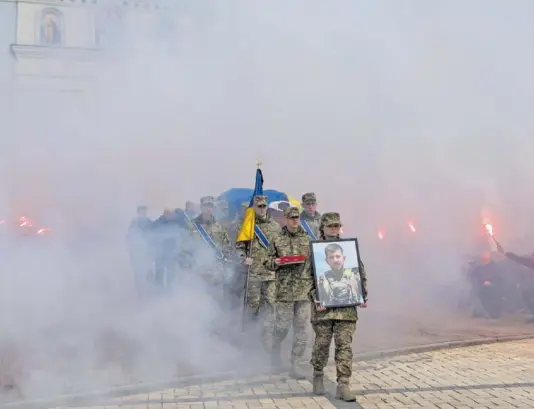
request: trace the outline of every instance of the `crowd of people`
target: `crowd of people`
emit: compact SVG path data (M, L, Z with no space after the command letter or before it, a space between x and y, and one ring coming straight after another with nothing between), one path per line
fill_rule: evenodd
M316 193L310 192L302 196L302 210L288 202L283 208L283 217L276 217L268 206L267 196L255 195L251 201L254 214L254 236L243 242L239 237L248 203L243 203L235 218L229 219L228 203L210 196L202 197L198 206L191 202L186 203L185 209L165 209L162 216L153 221L148 218L146 206L140 206L128 232L128 241L137 292L143 296L153 291L157 293L172 290L175 278L184 271L194 271L212 288L215 300L224 308L237 311L239 307L243 307L243 330L260 325L262 333L257 341L270 356L272 367L282 367L282 343L292 327L293 331L290 376L295 379L305 379L299 367L308 343L307 330L310 321L315 334L311 362L313 369L313 392L318 395L324 394L323 371L328 361L330 347L333 338L336 348L335 359L337 374L337 398L348 402L356 400L349 387L352 371L352 342L358 318L357 308L367 308L367 275L362 264L360 271L364 302L358 306L341 306L327 309L318 301L311 254L310 241L339 240L342 229L340 213L332 212L321 214L317 211ZM211 264L199 263L207 254L213 259ZM342 270L338 279L344 279Z
M496 251L484 251L479 258L470 262L467 269L466 275L470 285L470 296L464 301L471 303L473 310L473 316L496 319L507 313L515 313L524 311L530 314L534 314L534 256L520 256L511 252L505 252L500 243L496 242Z

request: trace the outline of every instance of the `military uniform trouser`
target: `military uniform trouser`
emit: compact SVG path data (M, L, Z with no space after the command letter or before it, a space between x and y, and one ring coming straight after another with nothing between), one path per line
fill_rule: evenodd
M134 276L134 284L138 295L144 295L148 292L149 284L148 278L152 272L153 266L149 257L136 254L130 254L130 260Z
M501 286L493 284L487 286L481 285L477 286L475 290L478 298L485 312L492 318L499 318L503 312L504 308L504 304L502 294L503 294Z
M155 267L155 272L154 281L156 285L161 288L167 287L170 290L176 274L177 264L174 260L165 257L156 260Z
M322 320L311 324L315 333L315 341L312 352L311 364L314 369L314 374L319 375L323 375L323 371L327 363L329 356L329 352L332 339L334 337L335 349L335 359L337 378L338 384L348 384L352 374L352 364L353 358L352 347L353 335L356 329L356 322L352 321Z
M274 280L266 281L251 280L248 284L247 305L249 312L249 317L253 319L257 317L263 319L262 327L262 333L261 337L264 347L269 351L272 347L273 334L275 319L275 290L276 288Z
M291 355L291 359L292 363L297 363L298 359L304 355L307 343L307 335L306 330L309 319L310 305L309 301L276 301L276 319L273 339L275 344L281 344L288 334L291 325L293 325L293 339Z

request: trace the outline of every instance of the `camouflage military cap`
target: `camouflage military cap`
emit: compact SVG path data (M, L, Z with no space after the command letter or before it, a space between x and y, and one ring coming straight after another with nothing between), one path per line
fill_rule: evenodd
M245 209L249 207L249 202L242 202L241 205L241 209Z
M311 192L309 192L302 195L302 200L301 200L303 204L313 204L317 202L315 193Z
M341 225L341 223L340 214L335 212L331 212L327 213L324 213L321 218L321 225L326 226L337 225Z
M217 201L217 207L223 209L228 209L229 206L227 201L225 200L221 200Z
M284 211L284 216L288 218L291 218L300 216L300 212L298 208L293 206L289 206L291 207L287 207Z
M200 199L200 204L203 205L215 205L216 201L214 197L212 196L205 196Z
M258 206L259 205L267 205L267 197L265 196L255 196L254 199L254 205Z

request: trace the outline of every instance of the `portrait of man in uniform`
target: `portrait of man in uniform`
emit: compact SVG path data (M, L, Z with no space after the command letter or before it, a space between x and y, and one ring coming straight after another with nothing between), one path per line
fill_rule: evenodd
M330 241L311 242L312 249L314 272L315 276L318 300L325 308L355 306L363 304L364 300L360 274L360 266L361 264L358 249L357 239L340 239L342 240Z

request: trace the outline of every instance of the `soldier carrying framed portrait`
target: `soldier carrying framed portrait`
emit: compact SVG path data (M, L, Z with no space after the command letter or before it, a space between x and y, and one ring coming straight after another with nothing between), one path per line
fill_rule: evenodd
M360 257L358 242L358 238L348 238L344 239L339 239L323 241L312 241L311 244L312 261L318 301L325 308L347 307L352 306L356 307L364 303L365 295L361 280L362 263Z

